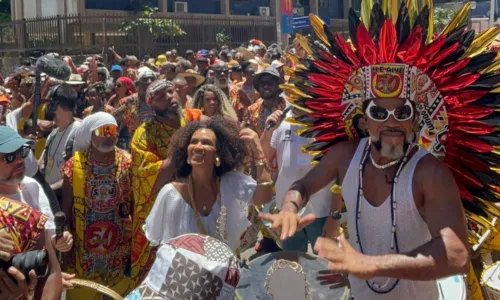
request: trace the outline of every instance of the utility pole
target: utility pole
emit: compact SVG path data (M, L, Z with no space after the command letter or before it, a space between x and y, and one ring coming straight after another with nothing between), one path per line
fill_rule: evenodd
M489 24L489 28L492 28L494 25L494 21L495 23L494 17L496 9L496 0L490 0L490 13Z

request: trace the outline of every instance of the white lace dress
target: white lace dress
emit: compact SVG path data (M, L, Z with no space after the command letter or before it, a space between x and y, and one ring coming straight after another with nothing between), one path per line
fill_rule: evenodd
M222 176L220 182L220 193L217 200L208 216L201 217L201 221L205 229L210 236L220 239L217 229L217 221L220 215L222 205L226 207L227 212L225 229L227 233L227 244L235 252L240 245L240 237L251 224L247 218L247 207L251 202L256 186L256 182L252 178L237 171L230 171ZM172 184L167 184L159 193L152 209L147 219L143 228L147 238L152 246L158 246L165 243L170 239L184 234L193 233L200 233L194 212L190 206Z

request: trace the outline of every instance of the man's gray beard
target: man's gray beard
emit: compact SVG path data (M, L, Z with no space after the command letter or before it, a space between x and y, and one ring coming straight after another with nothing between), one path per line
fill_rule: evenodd
M216 78L214 78L214 85L221 89L224 89L228 87L229 85L229 80L226 80L226 84L221 84L219 80Z
M403 144L398 145L394 146L395 145L390 145L382 141L381 141L379 137L375 137L370 134L371 141L372 143L380 154L383 157L393 161L401 159L405 154L406 151L410 145L409 141L408 143L406 136Z
M160 117L172 118L176 118L182 115L182 105L183 104L179 103L177 111L172 111L168 109L166 109L163 111L161 111L155 110L155 114Z

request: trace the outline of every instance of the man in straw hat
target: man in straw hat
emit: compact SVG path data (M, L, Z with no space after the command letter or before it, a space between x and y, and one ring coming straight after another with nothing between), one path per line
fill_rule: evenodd
M69 254L64 267L67 272L75 274L77 278L89 280L109 287L116 292L123 295L128 292L130 281L125 272L130 261L131 233L131 226L130 211L132 207L132 199L130 170L132 161L129 153L116 147L118 136L118 128L117 123L113 116L104 112L98 112L85 119L75 133L75 155L65 163L61 170L64 178L62 208L66 215L70 229L75 239L74 247ZM69 292L70 299L96 299L96 291L88 289L77 288Z
M205 81L205 77L199 74L195 71L191 69L187 69L185 73L181 73L177 74L177 77L182 78L186 80L188 85L188 95L192 97L196 91L197 88L202 85Z

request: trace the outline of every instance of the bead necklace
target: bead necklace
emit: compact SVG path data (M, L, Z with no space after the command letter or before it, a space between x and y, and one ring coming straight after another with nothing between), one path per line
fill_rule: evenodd
M391 250L399 254L399 248L396 229L396 199L395 194L398 178L404 166L408 160L409 154L413 148L413 146L409 146L403 158L397 161L397 170L393 177L391 184L390 200L391 222L392 226L391 233L392 237L391 242ZM360 252L364 254L359 233L359 222L361 210L360 209L360 199L363 195L363 173L369 157L371 148L371 139L366 144L359 167L359 181L356 205L355 230L356 228L356 242L359 246ZM378 294L385 294L390 292L399 284L399 279L387 290L382 291L379 289L385 289L389 284L391 278L388 278L385 284L381 285L371 280L366 282L370 290Z
M400 160L396 160L383 165L380 165L376 163L371 153L370 152L369 157L371 162L374 167L378 169L383 169L381 170L388 168L397 164L401 161Z

